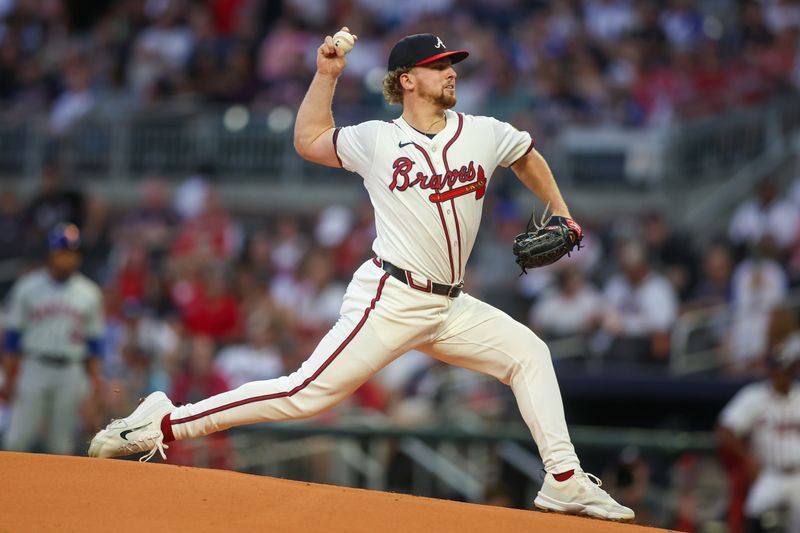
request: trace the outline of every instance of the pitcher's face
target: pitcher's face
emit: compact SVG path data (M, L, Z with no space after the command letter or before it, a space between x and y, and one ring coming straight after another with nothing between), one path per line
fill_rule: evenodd
M418 97L443 109L449 109L456 105L456 98L455 83L457 75L448 57L423 66L415 67L409 74L414 77L415 87Z

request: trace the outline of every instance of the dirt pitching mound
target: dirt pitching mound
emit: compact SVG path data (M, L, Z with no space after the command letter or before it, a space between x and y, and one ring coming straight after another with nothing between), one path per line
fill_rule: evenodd
M528 533L532 531L654 533L655 529L559 515L493 507L387 493L283 480L231 472L124 461L13 453L0 453L0 467L4 480L0 487L0 531L12 533L53 531L89 533L115 531L186 531L194 533L239 531L384 533L417 532L457 533L478 532Z

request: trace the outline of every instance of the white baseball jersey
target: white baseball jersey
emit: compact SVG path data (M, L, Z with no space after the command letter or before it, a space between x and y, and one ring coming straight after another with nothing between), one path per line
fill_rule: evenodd
M23 354L46 354L81 360L86 356L86 340L99 338L103 332L101 292L97 285L80 273L76 273L63 283L55 281L44 268L25 275L16 283L11 292L6 322L6 329L17 330L21 335L21 350Z
M747 385L737 393L720 415L720 423L741 437L749 435L753 451L759 463L766 467L780 470L796 468L800 468L800 384L794 384L789 394L785 396L778 394L769 382L761 382Z
M381 258L432 281L447 284L458 284L463 278L465 265L474 244L479 226L485 190L491 176L498 166L508 167L530 151L533 145L530 135L494 118L467 115L447 110L445 128L431 139L413 128L401 117L390 122L370 121L353 126L337 128L333 138L337 154L343 167L362 176L374 207L377 237L373 245L374 252Z

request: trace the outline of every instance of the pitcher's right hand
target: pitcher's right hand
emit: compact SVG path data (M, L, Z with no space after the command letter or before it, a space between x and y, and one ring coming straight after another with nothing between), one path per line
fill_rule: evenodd
M317 59L317 71L321 74L332 76L338 79L346 64L345 53L341 50L336 48L333 43L333 39L330 35L325 37L323 44L318 48ZM345 26L341 30L349 32L349 29ZM353 37L357 42L357 36L353 33Z

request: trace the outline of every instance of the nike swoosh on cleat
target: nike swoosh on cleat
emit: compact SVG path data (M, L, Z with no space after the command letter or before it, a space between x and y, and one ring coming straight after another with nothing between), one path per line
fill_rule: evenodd
M398 145L399 148L402 148L406 146L414 144L413 142L408 142L404 143L400 142Z
M131 433L132 432L142 429L150 425L152 423L148 422L147 424L128 430L123 431L119 434L122 439L127 441L127 435Z

